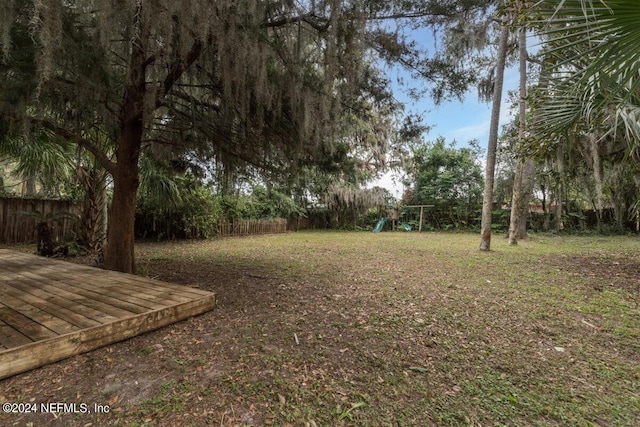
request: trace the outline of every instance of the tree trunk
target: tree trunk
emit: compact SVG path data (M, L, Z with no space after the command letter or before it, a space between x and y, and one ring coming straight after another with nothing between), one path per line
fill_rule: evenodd
M134 250L134 234L136 195L139 184L139 167L138 163L144 130L144 107L146 91L146 69L150 62L146 59L145 44L148 36L141 20L143 2L138 2L135 18L135 36L131 41L131 54L128 84L124 92L124 97L121 112L121 122L120 133L116 148L116 163L112 173L114 186L112 203L109 212L109 222L104 266L108 269L135 274L136 270Z
M548 231L550 224L550 210L547 204L547 187L545 181L540 185L542 197L542 207L544 216L543 227L543 231Z
M599 144L599 135L592 133L589 136L589 140L591 151L596 193L596 202L597 226L598 232L602 232L603 211L604 203L603 178L604 174L604 170Z
M510 217L509 225L508 240L509 245L517 245L517 239L516 235L519 228L519 223L521 219L522 203L523 195L522 182L524 165L523 161L519 161L516 166L515 176L514 177L512 197Z
M564 228L563 219L563 203L564 197L566 176L565 175L565 148L563 144L559 144L556 150L556 155L555 168L557 169L558 177L555 183L555 200L556 204L555 209L555 229L557 233Z
M106 178L107 174L106 170L98 166L94 166L90 168L81 168L79 172L79 177L85 190L85 194L83 202L83 210L80 233L80 241L82 245L92 250L103 250L106 237L106 226L105 228L107 198L106 187Z
M25 180L23 183L23 196L26 196L27 198L36 196L36 179L35 175L31 174L29 174L29 175Z
M113 179L114 183L113 198L109 213L109 224L104 266L108 269L134 274L136 271L134 251L134 231L136 200L136 196L139 180L138 162L142 133L142 124L141 119L138 124L134 125L123 134L119 143L117 153L117 164Z
M529 196L527 192L533 190L525 187L525 182L531 181L529 176L524 177L533 168L533 162L530 158L525 160L518 162L514 181L512 199L509 232L509 245L517 245L517 240L526 236L526 219L528 212L528 204ZM521 25L518 31L519 57L519 120L518 145L523 146L526 128L526 109L527 87L527 61L526 28Z
M497 63L496 66L496 75L493 93L493 100L491 120L488 144L485 174L485 183L483 197L483 202L481 228L481 237L480 250L490 251L493 201L493 193L495 172L496 156L498 137L502 91L504 76L509 28L506 22L502 22Z
M514 183L511 211L509 233L509 245L517 245L517 240L522 240L527 238L527 231L526 227L530 197L533 191L533 185L535 177L535 164L533 160L529 158L523 162L519 162L516 169L516 177Z
M536 163L530 158L525 161L523 173L523 198L522 202L523 210L521 214L521 219L519 223L519 227L516 234L516 238L520 240L527 238L527 230L526 226L529 212L529 204L533 193L536 174Z

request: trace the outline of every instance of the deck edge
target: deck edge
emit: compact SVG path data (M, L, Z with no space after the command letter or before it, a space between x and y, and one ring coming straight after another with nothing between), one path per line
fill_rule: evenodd
M215 307L216 303L215 293L194 300L146 312L116 320L112 322L73 332L0 352L0 380L24 372L108 345L128 339L210 311Z

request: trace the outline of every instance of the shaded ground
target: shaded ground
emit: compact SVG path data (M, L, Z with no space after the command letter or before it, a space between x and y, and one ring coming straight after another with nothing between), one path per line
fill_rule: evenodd
M494 252L481 254L477 235L397 233L299 233L286 235L199 242L138 245L140 274L217 292L219 306L212 312L145 335L1 381L0 401L31 403L54 402L83 403L94 413L94 403L108 407L110 413L0 414L0 425L103 425L330 426L517 425L640 425L640 275L640 241L637 237L581 238L539 237L513 248L494 238Z

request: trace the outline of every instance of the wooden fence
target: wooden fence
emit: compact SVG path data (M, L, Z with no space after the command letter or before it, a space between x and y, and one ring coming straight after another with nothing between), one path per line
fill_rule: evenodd
M226 221L221 221L218 226L218 237L242 236L264 234L287 233L287 219L269 219L267 220L236 220L232 222Z
M77 232L79 225L78 221L71 218L71 216L80 216L81 208L78 204L68 201L39 199L7 198L1 197L0 202L0 242L9 244L22 243L31 243L36 241L36 223L47 219L51 230L51 237L54 242L59 241Z

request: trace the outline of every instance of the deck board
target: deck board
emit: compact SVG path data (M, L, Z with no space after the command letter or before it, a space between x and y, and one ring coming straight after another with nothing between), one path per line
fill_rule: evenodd
M7 250L0 248L0 379L153 330L211 310L215 305L215 294L195 288L172 284L153 279L94 268Z

